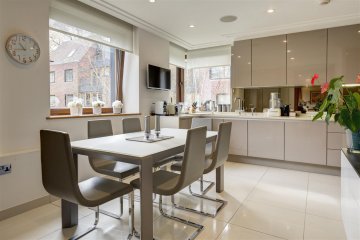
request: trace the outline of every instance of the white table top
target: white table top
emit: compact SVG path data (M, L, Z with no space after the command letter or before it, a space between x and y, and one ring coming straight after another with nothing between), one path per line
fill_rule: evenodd
M168 136L174 136L174 138L151 143L130 141L125 138L140 136L144 136L144 132L140 132L125 134L123 134L105 137L89 139L71 142L72 149L74 154L97 153L106 155L108 154L120 157L128 157L138 159L148 158L160 153L173 150L184 146L186 141L187 129L179 129L163 128L161 131L161 135ZM213 141L216 137L218 132L212 131L207 131L207 141Z

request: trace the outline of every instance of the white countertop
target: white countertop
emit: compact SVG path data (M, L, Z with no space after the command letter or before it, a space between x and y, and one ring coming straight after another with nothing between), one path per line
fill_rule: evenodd
M241 114L233 112L213 112L215 113L207 112L200 112L196 113L186 114L182 114L178 117L182 118L191 117L200 117L221 118L232 118L248 120L248 119L261 120L281 120L288 121L288 120L292 121L296 120L297 121L312 121L313 115L315 114L302 114L301 116L295 117L270 117L266 116L266 114L257 112L253 114L248 112L242 113Z

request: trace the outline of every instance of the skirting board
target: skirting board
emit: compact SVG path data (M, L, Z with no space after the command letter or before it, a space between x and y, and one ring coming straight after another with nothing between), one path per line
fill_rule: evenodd
M229 155L228 160L228 161L233 162L245 163L250 164L260 165L264 166L281 168L294 170L301 171L316 173L321 174L325 174L329 175L340 176L340 168L336 167L325 166L319 165L302 163L298 163L280 160L266 159L251 157L235 155Z
M0 221L17 215L33 209L50 203L50 197L49 195L31 201L14 207L1 211L0 212Z

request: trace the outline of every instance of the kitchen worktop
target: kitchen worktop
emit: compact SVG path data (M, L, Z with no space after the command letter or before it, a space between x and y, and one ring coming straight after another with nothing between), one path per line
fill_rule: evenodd
M213 112L215 113L207 112L198 112L196 113L182 114L179 116L180 118L195 117L200 117L221 118L226 118L247 119L270 120L301 121L312 121L313 115L315 114L302 114L301 116L295 117L269 117L267 116L263 113L259 113L257 112L252 114L252 113L247 112L239 114L240 113L232 112Z

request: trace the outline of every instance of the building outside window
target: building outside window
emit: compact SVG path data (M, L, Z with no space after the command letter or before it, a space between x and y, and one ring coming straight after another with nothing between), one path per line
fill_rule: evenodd
M65 82L72 82L73 80L73 69L66 69L64 72L64 76Z
M65 94L65 106L68 106L68 103L72 101L73 101L74 97L74 95L72 94Z
M50 83L55 83L55 73L56 72L52 71L50 73Z
M210 80L228 79L230 79L230 66L219 66L217 67L211 67L210 70Z
M57 97L56 99L55 95L50 95L50 106L51 108L55 107L57 102Z

